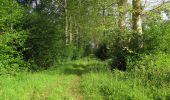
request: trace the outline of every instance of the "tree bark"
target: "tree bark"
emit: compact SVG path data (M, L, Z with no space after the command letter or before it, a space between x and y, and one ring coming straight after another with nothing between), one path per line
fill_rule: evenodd
M72 31L73 27L72 23L73 25L72 20L72 16L70 14L69 23L69 36L70 38L68 39L71 41L69 41L71 45L73 40L73 34L72 32L73 30Z
M105 33L106 28L105 27L106 15L106 9L104 5L102 8L102 17L103 21L102 19L102 24L104 28L103 30L103 34L105 37L106 33L105 35L106 31Z
M133 6L133 10L134 10L132 15L133 27L135 41L133 41L134 43L135 49L139 49L143 48L143 39L142 34L143 36L142 23L142 12L143 14L142 1L140 0L133 0L133 4L132 2Z
M69 39L68 32L68 13L67 4L67 0L65 0L65 44L68 45L69 40L68 37Z
M121 48L124 48L125 46L125 35L126 31L125 33L126 29L126 21L125 23L126 19L126 15L127 11L126 12L127 6L127 0L118 0L118 4L119 16L118 27L119 25L119 32L120 44Z
M118 0L119 14L119 27L122 31L123 30L126 28L126 21L125 23L126 17L126 10L127 6L126 8L127 2L127 0Z
M143 14L142 1L140 0L133 0L133 11L134 9L133 16L133 29L138 35L142 35L143 34L142 27L142 12Z

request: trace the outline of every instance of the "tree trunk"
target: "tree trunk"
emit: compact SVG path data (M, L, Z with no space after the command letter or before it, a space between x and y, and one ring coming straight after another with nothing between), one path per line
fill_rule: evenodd
M143 35L142 26L142 12L143 14L142 1L140 0L133 0L133 11L134 9L132 16L133 24L133 28L135 41L133 41L134 43L135 49L139 49L143 48L143 40L142 33Z
M126 7L127 9L126 4L127 6L127 0L118 0L119 14L119 27L121 30L125 30L126 26L126 21L125 23L126 17Z
M73 38L73 33L72 35L73 28L72 23L73 25L72 20L72 16L70 16L69 21L69 35L70 39L69 37L70 42L69 40L70 44L72 44Z
M103 34L105 37L106 33L105 35L106 31L105 33L106 28L105 27L106 15L106 7L104 5L102 8L102 20L103 18L102 24L104 28L103 30Z
M121 48L125 47L125 35L126 31L125 33L126 28L126 24L125 19L126 21L126 16L127 10L126 12L127 6L127 0L118 0L118 4L119 14L119 20L118 25L120 30L119 31L120 44Z
M67 4L67 0L65 0L65 44L68 45L69 40L68 37L69 39L68 32L68 13Z
M143 34L142 29L142 11L143 13L142 6L142 1L140 0L133 0L133 10L134 8L133 17L133 29L137 34L142 35Z

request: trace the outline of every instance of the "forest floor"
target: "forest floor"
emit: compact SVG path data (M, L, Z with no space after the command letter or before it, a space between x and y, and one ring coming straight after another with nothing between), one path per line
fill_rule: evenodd
M141 77L141 73L137 74L132 72L123 72L116 70L113 72L109 70L106 62L102 62L95 59L90 58L84 58L84 59L57 64L47 70L31 73L22 73L16 76L0 76L0 100L128 100L156 100L154 99L170 100L170 87L169 80L165 76L165 80L162 79L162 81L157 79L157 74L150 80L146 77Z

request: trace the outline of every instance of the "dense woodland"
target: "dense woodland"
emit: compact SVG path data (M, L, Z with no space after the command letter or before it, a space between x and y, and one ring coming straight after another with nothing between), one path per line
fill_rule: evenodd
M0 99L5 100L87 100L170 100L170 0L0 0L0 83Z

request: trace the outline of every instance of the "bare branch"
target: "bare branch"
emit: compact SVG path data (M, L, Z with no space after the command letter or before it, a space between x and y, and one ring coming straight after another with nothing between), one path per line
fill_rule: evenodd
M161 0L161 3L157 6L152 9L147 11L147 12L152 11L154 11L160 8L166 4L166 3L170 3L170 1Z

